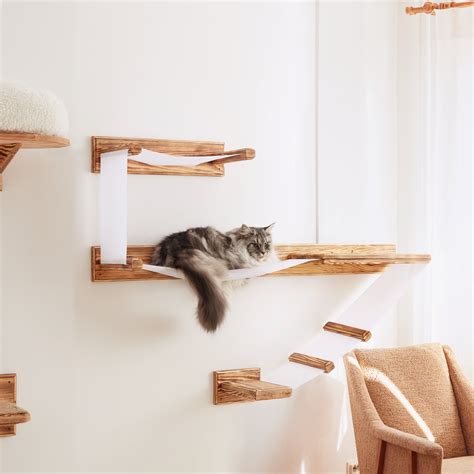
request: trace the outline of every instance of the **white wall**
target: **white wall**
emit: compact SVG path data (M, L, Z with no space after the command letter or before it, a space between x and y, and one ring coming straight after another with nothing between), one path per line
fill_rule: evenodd
M4 332L2 342L4 369L19 373L19 402L32 411L33 421L18 428L18 436L3 440L2 472L186 471L195 472L343 472L346 459L354 459L353 439L344 398L343 371L307 384L287 400L218 407L211 405L211 371L218 369L258 366L265 372L283 362L293 347L313 336L323 323L366 279L362 276L260 279L235 293L225 326L214 337L201 332L193 317L195 299L185 285L179 282L89 283L89 246L98 243L97 202L98 176L90 174L89 136L100 135L225 140L229 147L251 146L257 149L256 161L229 165L224 179L140 176L129 176L129 242L152 243L171 231L205 223L225 229L242 222L259 225L277 221L276 240L284 243L316 240L316 9L312 3L24 3L6 2L2 27L5 77L26 80L35 86L50 88L66 101L71 120L70 149L23 152L11 165L5 179L2 256ZM353 59L362 45L353 41L359 32L347 28L347 4L342 10L324 5L320 22L319 196L321 241L392 241L395 215L393 155L386 143L392 143L393 103L383 95L392 93L390 57L394 44L388 6L377 11L382 24L364 17L365 47L377 37L377 55L386 46L390 56L378 66L369 49L359 59L369 61L370 69L364 73ZM368 151L351 131L358 113L348 114L343 98L334 102L329 81L357 96L355 106L366 103L364 134L372 127L378 139ZM374 344L394 344L393 323L388 320ZM344 45L333 58L327 49L335 37ZM373 72L376 94L361 88ZM333 133L335 125L344 130L343 138ZM360 216L342 221L349 211Z
M396 243L397 208L397 126L396 122L397 72L396 54L397 50L397 10L401 7L395 2L320 2L319 40L318 143L319 168L318 173L319 199L319 237L321 242L352 243Z

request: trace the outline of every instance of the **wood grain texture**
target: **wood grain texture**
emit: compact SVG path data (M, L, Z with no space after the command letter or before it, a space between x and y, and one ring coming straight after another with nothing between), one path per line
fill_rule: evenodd
M67 147L70 143L67 138L56 136L51 136L32 133L14 132L6 132L0 131L0 144L16 143L20 143L22 148L54 148Z
M289 357L289 361L292 362L301 364L309 366L315 368L320 369L327 373L331 372L335 367L334 363L331 361L318 358L304 354L298 353L292 353Z
M367 330L354 327L334 322L328 322L322 327L326 331L331 332L350 337L366 342L372 337L371 332Z
M16 374L0 374L0 437L16 435L16 424L29 421L31 417L29 413L16 405Z
M91 143L92 149L92 172L96 173L100 172L100 157L101 153L119 150L128 148L131 156L139 154L142 148L177 156L207 156L220 155L224 153L224 142L193 141L149 139L118 137L92 137ZM199 176L224 176L224 164L236 161L249 160L255 158L255 150L247 148L225 152L231 154L227 157L192 167L172 166L154 166L141 163L130 158L128 162L128 174Z
M423 255L403 255L399 258L395 251L395 245L339 245L317 244L286 244L275 246L279 258L283 260L290 258L319 258L319 261L308 262L291 268L275 272L267 276L302 276L348 274L366 274L382 272L389 264L406 263L427 263L431 257ZM141 265L150 263L154 246L129 246L127 252L129 265L100 265L100 247L94 246L91 251L91 281L126 281L149 280L161 280L174 279L171 277L151 272L142 269Z
M238 369L218 371L214 371L214 404L225 404L267 400L290 397L292 391L290 387L265 382L260 380L260 368L248 368L246 369Z
M8 165L21 147L21 143L6 143L4 144L0 144L0 174L2 174Z

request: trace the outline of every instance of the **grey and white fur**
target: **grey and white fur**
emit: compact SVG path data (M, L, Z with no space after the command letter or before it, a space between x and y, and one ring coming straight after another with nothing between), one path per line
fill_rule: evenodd
M197 317L200 324L208 332L215 332L224 319L228 304L224 286L223 279L228 270L254 267L271 260L276 259L273 248L271 231L274 224L264 227L250 227L245 224L228 232L222 233L211 227L205 227L191 228L185 231L171 234L160 241L156 247L152 259L152 264L180 269L198 297Z

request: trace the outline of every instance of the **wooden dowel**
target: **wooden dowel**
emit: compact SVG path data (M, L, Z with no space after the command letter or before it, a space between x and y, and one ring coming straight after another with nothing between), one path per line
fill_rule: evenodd
M304 354L298 353L292 353L289 357L289 361L292 362L301 364L309 366L315 368L323 370L327 373L331 372L335 367L334 363L331 361L318 358Z
M324 325L323 329L327 331L350 337L358 339L366 343L372 336L370 331L334 322L328 322Z
M466 2L443 2L439 3L427 2L423 5L418 7L414 7L410 6L405 8L405 12L409 15L415 15L421 13L429 14L434 16L436 10L443 10L457 8L464 8L474 6L474 1L468 1Z

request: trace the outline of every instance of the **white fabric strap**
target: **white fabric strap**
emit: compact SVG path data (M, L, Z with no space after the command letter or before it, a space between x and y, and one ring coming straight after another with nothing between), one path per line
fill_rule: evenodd
M296 266L300 265L309 261L314 261L311 259L287 259L289 260L275 261L265 263L256 267L239 269L233 270L229 270L223 280L224 281L240 280L248 278L252 278L261 276L281 270L287 269ZM177 278L184 279L184 275L181 271L167 267L144 264L143 269L153 272Z

